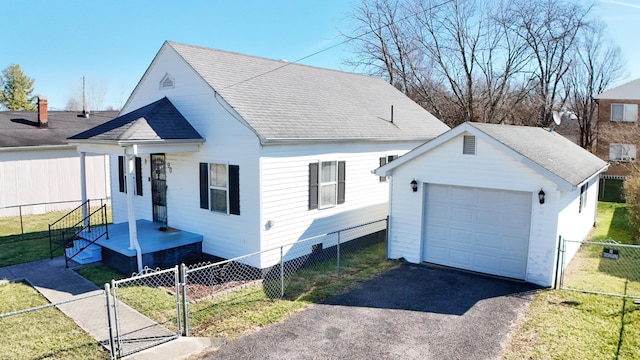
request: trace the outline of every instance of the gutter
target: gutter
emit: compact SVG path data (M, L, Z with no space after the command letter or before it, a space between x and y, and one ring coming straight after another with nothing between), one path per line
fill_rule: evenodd
M72 150L76 148L74 145L36 145L34 146L28 146L6 147L0 147L0 152L14 152L31 151L54 150Z

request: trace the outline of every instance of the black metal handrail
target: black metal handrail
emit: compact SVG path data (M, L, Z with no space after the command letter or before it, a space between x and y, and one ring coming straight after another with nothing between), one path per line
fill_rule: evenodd
M53 223L49 225L50 258L53 258L54 251L62 248L64 253L66 266L68 267L68 261L94 243L103 236L109 239L107 220L107 206L104 204L96 210L92 212L85 217L82 210L85 208L90 209L90 200L87 201ZM82 238L90 242L70 257L68 257L66 249L73 247L73 241ZM102 229L97 231L95 229Z

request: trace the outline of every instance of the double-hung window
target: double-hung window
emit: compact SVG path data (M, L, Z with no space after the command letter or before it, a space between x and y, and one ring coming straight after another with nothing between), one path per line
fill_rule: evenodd
M127 193L126 160L125 156L118 156L118 166L119 188L119 192ZM134 175L135 185L134 194L138 196L143 196L142 170L142 162L140 157L135 157L135 171Z
M638 113L638 104L611 104L610 109L611 122L633 122L637 121Z
M210 174L209 179L210 206L210 210L216 212L227 213L228 205L228 173L226 164L211 163L209 166L209 170Z
M322 209L332 207L345 202L345 161L321 161L309 164L309 209Z
M609 160L614 161L628 162L629 161L635 160L636 156L636 146L632 144L616 144L614 143L609 145Z
M200 163L200 207L215 212L226 214L240 215L239 180L239 166L222 163Z

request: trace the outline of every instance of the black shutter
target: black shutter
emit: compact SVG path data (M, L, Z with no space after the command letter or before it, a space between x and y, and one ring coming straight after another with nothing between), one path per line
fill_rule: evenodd
M309 201L308 208L309 210L318 208L318 193L319 189L318 182L318 163L309 163Z
M209 183L208 174L208 163L200 163L199 168L200 192L200 208L205 209L209 209L209 196L208 192L209 188L208 181Z
M230 214L240 215L240 200L239 177L239 165L229 165L229 206Z
M385 157L380 157L379 160L379 165L380 167L385 165L387 162L387 158ZM386 176L380 176L379 178L379 182L386 182Z
M339 161L338 164L338 195L337 204L343 204L345 201L345 161Z
M135 160L136 191L136 195L141 196L143 196L143 192L142 171L142 162L140 157L136 157Z
M118 156L118 167L119 187L119 191L125 193L126 193L125 171L125 162L124 156Z

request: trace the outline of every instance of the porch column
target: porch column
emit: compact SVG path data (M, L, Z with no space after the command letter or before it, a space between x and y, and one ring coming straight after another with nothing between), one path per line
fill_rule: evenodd
M126 185L127 191L126 195L127 199L128 217L129 235L130 241L129 250L136 250L138 273L142 273L142 256L137 237L137 229L135 212L134 208L135 176L135 155L131 154L126 154Z
M86 177L85 157L86 152L80 152L80 174L81 178L80 178L82 211L83 221L83 226L86 227L88 226L88 208L86 203L87 201Z

